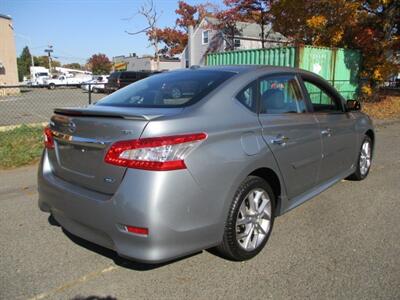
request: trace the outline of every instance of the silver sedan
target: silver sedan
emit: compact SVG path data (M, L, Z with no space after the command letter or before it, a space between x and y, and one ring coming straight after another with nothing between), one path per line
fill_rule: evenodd
M49 124L45 129L45 147L39 169L39 205L41 210L52 214L61 226L73 234L113 250L123 257L150 263L166 261L205 249L215 247L226 258L239 261L252 258L263 249L271 233L274 219L325 190L342 179L361 180L367 176L371 165L375 136L370 117L360 112L359 101L345 99L327 82L313 73L291 68L252 66L228 66L209 68L195 68L158 74L136 82L104 98L95 104L85 108L57 108ZM170 93L178 88L181 93Z

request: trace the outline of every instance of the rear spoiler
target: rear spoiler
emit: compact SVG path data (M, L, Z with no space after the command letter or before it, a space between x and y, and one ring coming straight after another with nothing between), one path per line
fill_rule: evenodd
M58 108L54 109L54 113L60 115L70 116L77 117L98 117L115 118L119 118L133 120L150 120L155 118L159 116L152 115L150 116L138 113L125 108L98 107L94 108L95 107L85 108L70 108Z

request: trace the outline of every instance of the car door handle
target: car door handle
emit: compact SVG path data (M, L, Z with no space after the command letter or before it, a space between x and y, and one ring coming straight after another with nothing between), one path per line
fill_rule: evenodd
M329 128L327 128L321 131L321 135L330 137L332 133L332 130Z
M271 142L274 144L278 145L285 146L287 141L289 140L289 138L283 135L279 134L279 135L272 139Z

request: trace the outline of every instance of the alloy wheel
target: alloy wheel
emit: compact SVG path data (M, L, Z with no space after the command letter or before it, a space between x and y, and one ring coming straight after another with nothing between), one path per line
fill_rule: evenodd
M364 176L368 173L371 163L371 145L369 141L364 141L364 142L361 149L360 156L359 164L360 170L361 175Z
M271 200L265 190L258 188L250 191L240 206L236 221L236 238L239 245L246 251L251 251L257 248L262 243L269 233L271 226L272 209L271 204Z

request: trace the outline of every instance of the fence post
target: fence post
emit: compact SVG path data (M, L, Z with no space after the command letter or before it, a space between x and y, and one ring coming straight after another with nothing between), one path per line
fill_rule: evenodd
M91 85L92 84L88 83L88 98L89 106L92 102L91 95Z

